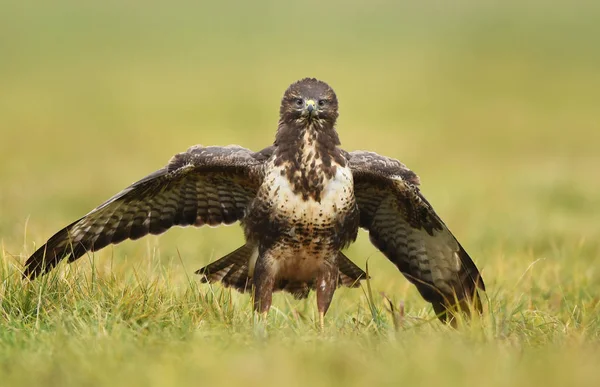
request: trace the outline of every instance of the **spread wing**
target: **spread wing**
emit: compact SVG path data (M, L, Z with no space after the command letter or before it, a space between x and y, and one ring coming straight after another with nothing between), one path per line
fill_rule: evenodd
M398 161L371 152L357 151L348 153L349 164L353 172L356 199L360 212L360 226L368 230L371 242L416 286L420 293L427 301L432 303L436 314L444 321L452 320L452 311L458 308L468 312L471 305L481 311L481 303L477 295L477 288L485 290L484 283L478 270L472 260L418 189L419 180L417 175Z
M127 239L137 239L149 234L159 234L174 226L193 226L230 224L242 218L247 204L254 197L262 179L262 166L267 156L238 146L212 147L195 146L182 153L175 155L166 166L133 184L81 218L56 233L26 261L24 275L32 278L49 271L61 260L68 256L70 263L89 251L96 251L110 244L115 244Z

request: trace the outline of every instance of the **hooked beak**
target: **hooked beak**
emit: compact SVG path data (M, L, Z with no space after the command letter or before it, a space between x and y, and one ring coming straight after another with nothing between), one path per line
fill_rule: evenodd
M316 106L316 104L314 100L307 100L306 103L306 110L310 113L308 114L312 115L314 110L315 110Z

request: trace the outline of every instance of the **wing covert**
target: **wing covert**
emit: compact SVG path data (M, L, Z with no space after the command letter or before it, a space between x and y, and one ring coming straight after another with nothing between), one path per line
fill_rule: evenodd
M349 163L353 171L355 194L360 213L360 226L368 231L371 242L416 286L420 293L427 301L432 303L435 311L442 320L448 321L452 320L452 311L457 308L467 312L471 304L477 309L481 310L481 304L476 291L478 287L485 291L484 283L478 270L472 260L418 189L419 178L415 174L398 161L369 152L350 152Z
M193 226L230 224L243 218L246 206L254 196L262 179L263 156L238 146L216 147L194 146L185 152L175 155L166 166L131 185L83 217L56 233L28 259L25 265L24 275L32 278L49 271L61 260L68 257L72 262L89 251L96 251L110 244L115 244L127 239L138 239L148 234L159 234L174 226Z

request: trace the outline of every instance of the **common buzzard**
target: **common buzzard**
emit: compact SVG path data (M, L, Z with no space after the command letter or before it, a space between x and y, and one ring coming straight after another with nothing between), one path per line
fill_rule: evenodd
M85 254L128 239L137 239L149 234L159 234L174 226L215 226L240 221L245 234L245 244L226 256L199 270L203 282L219 282L243 292L253 290L255 310L264 314L270 309L273 291L288 291L298 298L305 298L311 289L315 289L321 326L337 286L356 287L367 275L340 251L356 240L359 226L367 230L371 241L416 287L425 300L429 301L441 321L452 321L456 311L482 310L477 288L485 291L483 281L475 264L420 192L418 176L397 160L366 151L347 152L341 149L335 126L338 115L338 100L332 88L322 81L306 78L292 84L285 92L281 102L279 122L274 144L257 153L239 146L195 146L173 157L166 166L133 184L81 218L56 233L27 260L23 275L32 279L49 271L61 260L67 257L70 263Z

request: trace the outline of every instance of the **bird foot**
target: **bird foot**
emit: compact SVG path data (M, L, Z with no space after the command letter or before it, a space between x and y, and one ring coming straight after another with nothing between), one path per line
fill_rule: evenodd
M319 324L320 332L323 333L325 328L324 323L324 312L319 312Z
M254 313L254 323L253 325L254 335L257 339L265 339L268 337L267 322L267 312L263 312L261 313Z

